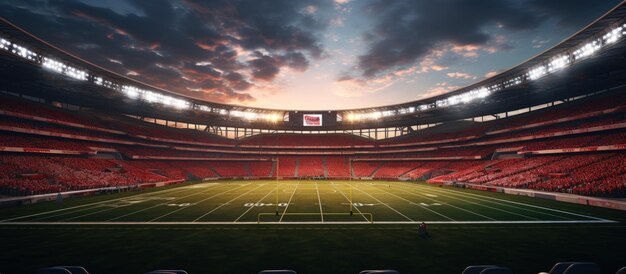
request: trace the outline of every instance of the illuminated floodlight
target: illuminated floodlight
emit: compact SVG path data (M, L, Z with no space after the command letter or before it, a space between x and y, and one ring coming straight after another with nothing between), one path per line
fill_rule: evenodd
M561 56L554 59L548 64L549 71L553 71L561 69L569 65L570 63L569 56L565 55L566 56Z
M277 122L281 119L281 115L277 113L270 113L272 114L267 114L265 118L265 119L270 121L271 122Z
M209 112L211 111L211 107L204 105L196 105L196 107L197 109L202 111Z
M261 114L249 111L243 111L231 110L229 113L230 116L239 118L247 120L264 120L272 122L276 122L280 120L282 116L278 113L265 113Z
M126 94L129 98L136 99L137 97L138 99L139 93L138 89L132 86L123 86L122 88L122 92Z
M546 74L546 70L545 66L541 65L530 70L527 74L530 80L535 80L545 75Z
M614 43L619 40L622 36L623 35L622 31L623 27L617 27L609 32L603 36L603 39L606 44L610 44Z
M396 115L396 111L394 110L386 110L381 112L381 116L386 117L392 116Z
M586 57L591 55L599 49L600 49L600 45L597 40L587 43L575 51L573 53L575 60Z
M419 111L426 111L433 108L450 106L469 103L475 100L487 97L491 94L507 88L519 85L529 80L535 80L553 72L567 67L578 60L592 55L603 47L620 41L626 34L626 24L605 30L601 38L590 40L571 49L569 54L554 56L547 62L533 68L526 72L487 87L482 87L447 97L431 103L389 110L366 112L347 112L343 114L346 121L377 120L381 118L412 113ZM40 55L4 37L0 37L0 49L11 53L16 56L38 63L45 68L78 80L90 80L96 85L122 92L129 98L142 100L151 103L157 103L178 109L187 109L193 107L198 110L206 112L216 113L220 115L238 117L249 120L280 121L283 117L282 113L256 113L252 111L230 111L226 109L215 108L205 105L196 105L188 101L156 92L137 88L129 85L104 79L100 76L91 74L86 70L82 70L62 61Z
M492 93L488 89L483 87L483 88L478 89L476 92L476 97L479 98L484 98L490 95Z
M3 38L0 38L0 49L6 50L10 50L9 49L11 45L11 43L7 40Z
M59 73L62 73L65 66L65 65L60 62L50 58L44 57L43 60L42 66L45 68L47 68L55 71Z

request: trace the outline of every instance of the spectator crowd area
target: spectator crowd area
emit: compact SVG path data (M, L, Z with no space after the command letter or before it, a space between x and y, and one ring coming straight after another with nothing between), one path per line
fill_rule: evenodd
M401 137L377 140L346 134L262 134L237 140L229 139L198 130L174 128L145 122L125 116L86 110L71 110L9 96L0 100L0 190L2 195L26 195L108 187L128 186L165 181L238 178L283 178L425 180L432 183L461 183L588 195L625 197L626 163L624 153L626 146L626 94L586 99L487 122L460 121L416 131Z

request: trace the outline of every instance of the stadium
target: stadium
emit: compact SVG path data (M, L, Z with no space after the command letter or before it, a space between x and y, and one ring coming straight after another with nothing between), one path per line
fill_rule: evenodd
M137 80L82 58L2 16L0 21L0 273L541 273L626 273L626 18L626 2L621 2L561 41L507 69L443 93L391 105L320 109L272 108L224 102L176 92L154 82ZM77 17L93 19L92 15L74 11Z

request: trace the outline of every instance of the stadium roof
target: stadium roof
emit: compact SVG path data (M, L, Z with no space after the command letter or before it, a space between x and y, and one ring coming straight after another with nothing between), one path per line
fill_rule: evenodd
M343 121L335 125L324 127L320 129L346 129L402 126L433 123L499 113L604 90L621 88L626 78L625 42L626 3L621 4L564 41L518 65L490 78L442 95L401 104L370 108L343 110L336 111ZM298 125L290 125L283 122L283 115L296 110L255 108L209 102L164 90L112 72L74 56L32 35L2 18L0 22L0 38L5 40L0 58L4 60L0 69L5 76L0 80L4 90L110 111L207 125L283 129L297 129ZM300 111L304 113L324 113L332 110ZM19 47L24 50L22 56Z

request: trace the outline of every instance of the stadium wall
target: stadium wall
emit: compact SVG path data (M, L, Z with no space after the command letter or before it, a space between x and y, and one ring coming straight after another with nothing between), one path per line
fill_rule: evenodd
M49 201L55 201L60 197L64 199L69 198L95 195L103 192L110 191L129 190L139 188L153 188L166 186L184 182L186 180L173 180L169 181L166 181L154 183L147 183L131 186L126 186L102 188L91 189L71 191L56 193L51 193L45 194L24 196L4 198L0 199L0 207L7 206L32 204Z

